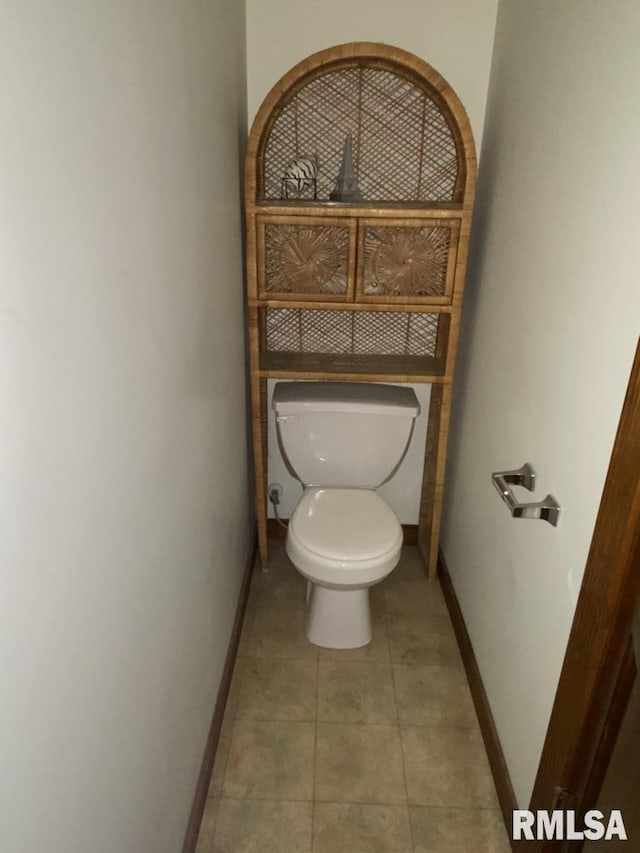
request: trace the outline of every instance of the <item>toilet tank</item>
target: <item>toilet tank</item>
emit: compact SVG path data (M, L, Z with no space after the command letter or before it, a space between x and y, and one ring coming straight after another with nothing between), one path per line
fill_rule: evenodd
M403 458L409 444L415 419L420 412L420 405L412 388L369 383L333 382L282 382L275 385L272 402L276 417L277 434L281 452L290 472L306 486L376 488L393 475Z

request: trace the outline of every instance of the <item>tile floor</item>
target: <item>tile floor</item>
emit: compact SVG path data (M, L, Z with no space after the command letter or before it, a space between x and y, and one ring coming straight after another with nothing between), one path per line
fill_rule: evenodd
M349 651L319 649L308 643L303 628L305 583L287 560L282 543L275 542L271 572L254 574L241 644L196 853L509 853L509 846L460 655L439 585L426 579L416 548L404 548L401 563L388 579L370 590L375 636L369 647Z

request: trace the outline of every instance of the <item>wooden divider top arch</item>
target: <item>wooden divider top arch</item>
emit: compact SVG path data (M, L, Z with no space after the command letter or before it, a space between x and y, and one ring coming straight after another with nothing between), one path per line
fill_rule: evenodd
M275 84L263 102L253 122L247 148L245 174L245 202L248 207L280 198L279 181L287 163L296 157L319 155L321 160L319 201L328 201L328 187L336 175L340 162L345 131L353 130L355 155L366 201L379 204L396 203L429 205L450 204L464 208L473 196L476 168L476 155L470 124L462 103L446 80L429 63L406 51L381 43L357 42L324 49L299 62Z

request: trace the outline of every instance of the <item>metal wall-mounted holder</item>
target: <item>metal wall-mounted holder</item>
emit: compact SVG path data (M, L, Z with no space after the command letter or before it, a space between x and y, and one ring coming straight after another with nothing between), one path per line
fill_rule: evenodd
M542 501L525 503L519 503L509 486L514 485L522 486L530 491L535 489L535 473L530 463L526 463L519 469L492 473L492 480L502 499L508 507L513 517L547 520L552 526L557 526L560 510L560 505L550 493Z

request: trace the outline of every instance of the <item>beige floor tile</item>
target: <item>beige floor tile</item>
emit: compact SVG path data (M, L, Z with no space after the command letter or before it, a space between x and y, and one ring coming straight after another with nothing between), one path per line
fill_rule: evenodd
M385 614L379 611L372 611L372 639L369 645L354 649L334 649L320 648L318 652L320 660L352 661L388 663L390 659L387 627Z
M221 728L220 737L222 738L226 736L231 737L235 715L232 712L231 707L228 706L225 710L224 714Z
M339 802L401 804L406 802L406 793L403 776L401 747L398 730L396 726L323 723L317 723L315 797L317 801Z
M244 619L238 649L238 659L243 659L248 654L252 624L255 616L255 609L249 606L245 611Z
M249 601L252 606L287 610L304 608L306 581L290 562L284 550L284 543L270 543L270 567L268 572L262 572L258 565L253 577L249 597Z
M495 810L410 807L410 813L415 853L461 853L461 851L473 851L473 853L510 853L511 848L501 813Z
M424 805L453 807L498 808L493 780L479 729L429 728L403 727L401 732L405 771L409 803L413 805Z
M448 617L421 613L388 613L387 618L389 637L389 645L392 662L397 663L430 665L463 666L452 625Z
M271 538L269 546L269 560L270 570L282 569L296 571L286 552L286 533L284 533L282 538ZM300 493L302 496L302 486Z
M417 581L397 581L384 586L382 590L384 595L386 611L390 613L421 613L439 616L448 616L448 610L440 586L437 581L430 581L425 578Z
M300 612L258 608L254 617L249 645L248 656L256 658L263 658L267 657L314 660L317 656L317 647L309 642L304 632L304 614Z
M216 824L211 853L311 853L312 816L312 804L304 802L283 802L225 799L221 801Z
M244 658L237 658L235 664L226 705L225 710L225 717L233 719L237 708L243 677L244 667Z
M328 661L320 661L318 681L318 719L325 722L334 722L395 724L397 720L392 670L390 664Z
M386 611L386 606L384 592L381 584L377 584L369 588L369 599L370 609L373 619L382 616Z
M234 721L242 680L244 665L244 659L236 659L231 685L219 736L208 792L208 798L219 797L221 793L227 759L229 752Z
M428 583L428 574L423 559L417 546L403 546L400 560L397 566L389 576L383 581L381 585L387 587L400 583L404 583L409 582L414 583L419 582Z
M234 726L223 786L223 797L242 799L309 800L313 795L314 744L315 724L306 722L272 722L236 720Z
M313 853L409 853L412 849L407 806L355 804L316 803L314 813Z
M205 808L199 832L195 853L210 853L212 846L215 826L219 805L219 799L208 799Z
M208 791L208 798L216 798L220 796L222 792L225 771L231 743L231 737L232 721L226 730L221 732L217 747L213 768Z
M316 661L249 658L245 661L243 677L236 713L237 719L258 720L267 720L314 721L316 716L317 666Z
M393 664L393 671L399 720L401 724L414 726L477 727L478 723L464 669L456 667Z

